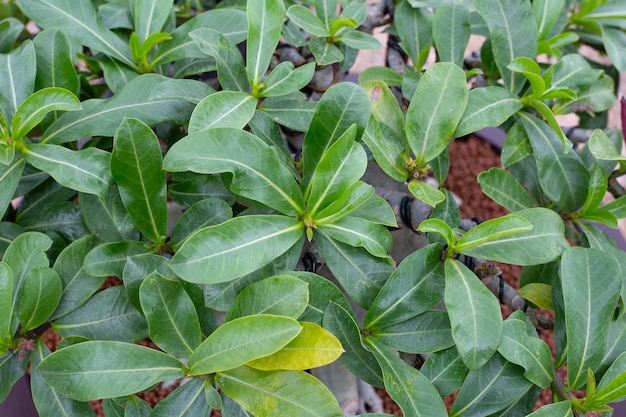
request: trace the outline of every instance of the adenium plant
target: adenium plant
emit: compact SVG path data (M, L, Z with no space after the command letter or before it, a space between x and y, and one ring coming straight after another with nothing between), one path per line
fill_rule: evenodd
M622 131L606 129L606 111L615 104L616 75L626 70L626 5L621 0L450 0L370 2L355 0L129 1L20 0L0 3L0 213L0 401L30 367L33 399L40 415L95 415L87 401L102 399L105 415L169 416L206 415L219 408L223 416L342 416L333 392L307 371L338 361L365 383L385 389L407 416L556 416L611 415L609 403L626 399L626 257L597 225L615 226L626 214L626 192L616 180L625 173ZM486 127L499 127L507 132L499 166L477 176L484 193L511 213L468 228L444 183L450 166L449 142ZM355 82L341 81L360 50L383 48L377 39L361 30L383 25L389 36L388 67L368 67ZM402 260L391 259L392 229L406 224L428 237L428 243ZM399 205L361 178L372 162L407 190ZM153 408L136 395L166 380L187 380ZM519 289L491 287L502 280L491 261L524 266ZM584 147L574 146L555 116L578 113L578 130L589 130ZM555 352L539 337L536 306L553 312ZM607 54L611 64L606 67L579 54L583 43ZM527 301L504 320L499 303L514 297ZM486 38L479 54L468 58L464 52L472 34ZM63 338L53 354L43 342L42 334L50 328ZM551 389L554 402L532 411L541 389ZM416 370L397 353L423 355L424 365ZM335 280L314 273L318 255L329 268ZM101 289L106 277L117 277L122 285ZM447 410L442 398L456 392L454 403ZM158 350L136 344L149 337ZM29 20L41 30L25 32ZM616 199L604 204L607 191Z

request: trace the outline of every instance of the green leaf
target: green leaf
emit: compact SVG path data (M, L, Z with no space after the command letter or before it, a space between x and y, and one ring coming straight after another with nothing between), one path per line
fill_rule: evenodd
M232 208L223 200L216 198L208 198L198 202L190 207L189 209L185 210L174 226L171 235L170 243L173 249L177 250L184 241L193 233L205 227L220 224L232 218Z
M372 385L378 387L384 387L382 372L379 366L371 352L364 348L361 337L361 332L355 318L349 313L350 309L333 301L328 302L324 313L323 326L334 334L339 340L345 351L338 361L359 378Z
M513 59L507 66L508 69L514 72L521 74L527 78L531 85L532 89L532 97L538 99L542 97L546 89L546 84L541 74L541 70L537 62L532 59L523 56Z
M600 406L612 402L618 402L624 400L626 397L626 353L621 353L615 360L603 376L597 388L596 394L592 398L592 404Z
M145 253L128 258L123 268L122 277L127 295L130 302L136 309L143 312L143 310L140 299L140 288L146 278L154 273L158 273L163 276L169 278L172 274L169 268L169 259L164 256L151 253Z
M281 163L275 163L275 157L272 149L257 137L240 129L226 128L215 128L194 133L182 139L172 146L164 158L164 169L175 172L190 171L208 174L226 172L234 174L229 187L232 192L259 202L288 215L300 215L304 213L304 204L302 195L289 169Z
M351 48L362 50L374 50L381 49L382 46L378 39L371 35L367 33L360 31L356 30L352 30L347 32L343 35L337 38L338 41Z
M506 135L503 148L500 156L502 167L506 168L525 159L532 154L532 147L525 131L521 125L516 123L508 131Z
M302 326L294 319L288 317L264 314L236 318L222 325L200 344L189 358L189 365L192 375L200 375L231 370L255 359L261 358L276 352L285 346L301 332Z
M598 113L608 109L615 104L616 100L614 92L614 82L611 77L605 76L596 81L592 84L580 90L575 100L559 100L552 108L553 114L564 114L572 112L591 111Z
M539 307L548 310L553 310L551 295L552 293L552 286L547 284L541 283L529 283L519 288L518 293L525 299Z
M501 87L491 86L490 87L476 88L469 90L467 106L455 131L453 137L457 138L477 131L486 127L498 127L511 117L512 115L523 107L518 96Z
M261 371L245 367L241 367L217 374L216 381L225 393L253 415L273 415L311 417L320 416L339 417L341 413L337 401L331 392L318 380L309 374L301 371L279 371L275 372ZM302 392L307 392L303 397Z
M144 254L149 252L149 248L143 242L129 241L124 241L120 242L112 242L100 244L91 250L84 259L84 269L87 274L97 277L105 277L112 276L121 277L125 265L128 257Z
M263 97L269 97L287 95L298 91L306 86L311 80L314 74L315 68L315 63L311 62L300 66L294 69L294 65L288 61L284 61L274 68L263 82L262 85L263 87L259 94Z
M433 24L433 36L438 54L442 61L452 62L459 66L462 66L466 48L470 38L470 11L468 6L464 3L450 2L444 2L436 9Z
M267 70L273 53L279 40L282 28L285 11L285 6L281 0L259 0L247 3L246 9L248 21L247 52L247 58L246 67L248 78L253 87L260 85L261 79Z
M565 308L565 321L567 338L568 387L575 390L586 382L586 370L590 367L593 371L600 365L607 345L609 323L614 313L619 296L621 283L617 277L621 276L621 268L613 255L596 249L576 247L565 250L561 259L561 276L563 296Z
M532 3L538 30L538 40L547 40L555 24L564 10L565 4L564 0L551 1L547 0L539 0Z
M509 211L514 212L525 209L535 207L536 203L528 192L513 176L510 172L499 168L494 167L486 171L479 174L477 180L484 194Z
M150 417L151 409L147 402L136 395L131 395L128 399L125 406L124 417Z
M247 366L257 369L269 371L274 370L306 370L330 364L339 358L344 351L340 342L332 333L314 323L301 322L302 330L297 336L286 345L279 350L268 356L253 360L247 363Z
M289 275L279 275L273 277L267 278L246 287L239 293L232 306L229 310L225 320L228 321L240 317L258 314L272 314L290 317L297 319L307 308L309 301L309 291L307 283L299 279Z
M443 268L441 263L442 249L442 244L431 244L416 251L404 259L385 283L368 310L364 323L364 328L371 331L403 322L428 310L433 307L443 299L444 284Z
M202 13L197 14L193 17L182 24L170 33L172 39L159 45L157 50L152 60L152 66L162 65L170 62L193 58L205 58L207 55L200 51L195 40L188 34L198 28L210 28L219 33L236 44L244 40L247 34L247 22L244 10L230 9L218 9L206 10Z
M352 217L357 217L376 223L392 227L397 227L397 221L396 216L388 202L383 198L375 194L374 193L371 197L355 210L351 212ZM333 207L332 204L329 209Z
M362 146L355 141L356 125L352 125L349 129L338 138L321 156L311 177L309 185L304 192L304 196L307 201L307 212L315 221L317 213L330 205L363 175L367 166L367 156Z
M58 145L30 144L22 150L24 157L28 163L49 174L62 185L78 191L97 195L106 198L111 180L111 174L109 168L111 155L107 152L97 148L92 147L77 151L73 151Z
M134 28L139 37L140 41L144 42L150 35L161 31L172 10L172 0L160 0L156 1L152 0L134 0L134 9L130 9L134 19Z
M75 111L81 109L82 107L77 97L69 91L62 88L54 87L48 87L40 90L31 95L22 102L16 111L11 122L12 140L20 140L24 137L43 120L48 113L55 111Z
M13 292L13 274L10 267L4 262L0 260L0 305L2 307L0 315L0 352L5 353L8 348L8 344L13 338L12 320Z
M623 51L623 46L626 42L626 36L624 33L623 29L612 28L604 25L602 25L602 40L607 53L613 65L619 73L626 71L626 55Z
M563 401L557 403L544 405L532 413L527 415L529 417L571 417L571 401ZM546 3L550 3L547 0Z
M385 388L389 394L400 407L405 416L430 417L440 417L448 415L444 403L432 383L418 370L410 366L396 355L392 350L374 338L366 338L365 342L370 349L383 370Z
M206 284L211 283L225 282L245 275L263 266L280 256L297 243L303 236L303 224L297 220L283 216L275 215L251 215L232 219L219 225L206 227L196 232L185 241L172 259L170 266L176 274L187 281Z
M450 411L450 417L455 417L475 415L488 415L503 409L523 396L533 385L523 377L523 369L503 359L499 354L495 354L485 365L475 370L470 371Z
M193 379L180 386L156 404L151 414L151 417L192 417L210 414L211 410L204 396L206 380L198 379Z
M330 224L319 226L319 230L323 230L327 236L337 241L356 247L363 247L374 256L382 258L388 258L392 243L391 235L385 226L355 217L348 216L340 219Z
M35 350L32 357L31 374L30 381L33 401L40 415L55 416L61 416L78 415L87 417L97 415L87 402L80 402L69 398L57 392L43 380L41 373L38 369L39 364L51 353L43 342L43 338L38 338L35 342Z
M315 232L315 240L324 260L347 293L357 304L365 308L369 307L380 290L393 271L388 259L375 257L362 248L353 247L333 239L322 230L318 228Z
M546 105L543 101L535 99L531 99L530 102L530 106L534 108L544 119L554 131L562 142L564 152L566 152L573 146L570 140L566 137L555 116L552 109Z
M452 338L450 323L448 315L445 311L437 310L429 310L405 321L389 326L382 325L379 329L372 331L372 337L381 341L385 344L401 352L414 353L429 353L439 351L453 346L455 342Z
M438 156L448 145L465 110L468 100L468 94L465 74L461 68L451 63L441 62L433 65L427 69L420 81L408 109L406 115L406 135L410 146L415 154L416 164L419 167Z
M330 35L324 23L308 8L301 5L291 5L286 13L286 16L299 27L313 35L323 37L329 37Z
M18 357L12 352L6 352L0 356L0 371L4 377L0 381L0 401L4 401L10 393L13 386L23 375L25 375L28 367L30 352L26 352L23 361L20 361Z
M169 185L168 190L169 197L175 202L185 207L190 207L203 200L209 198L217 198L225 201L228 205L232 205L236 200L236 196L227 189L222 178L214 175L194 175L182 177L182 182Z
M188 133L194 133L206 129L216 127L229 127L242 130L254 115L257 103L257 99L246 92L236 91L222 91L212 94L203 99L195 108L189 121Z
M33 93L35 83L36 65L36 58L35 49L32 42L27 40L8 54L0 54L0 79L5 80L0 89L0 111L9 124L12 120L13 116L22 102Z
M315 61L318 65L328 65L343 61L344 59L344 55L337 46L333 44L322 38L316 38L309 44L309 48L314 57Z
M167 232L167 221L166 176L162 168L162 154L158 138L150 128L138 119L124 119L115 134L110 164L111 173L118 186L121 198L131 217L139 230L147 237L155 243L160 243L164 238Z
M607 176L605 171L600 164L594 163L591 170L589 189L589 193L581 210L581 214L592 212L599 207L606 194L608 185Z
M442 397L449 395L460 388L468 373L468 369L465 366L455 346L451 348L433 353L429 355L420 370L433 384L437 389Z
M269 97L263 100L259 108L262 112L269 116L277 123L281 125L300 132L306 132L311 122L317 103L308 101L302 98L292 98L288 96L286 97Z
M358 79L359 84L365 87L366 86L371 83L378 86L381 81L388 86L401 86L403 77L399 73L388 67L380 66L372 66L365 69L359 74Z
M589 138L588 145L591 152L594 157L601 160L620 161L626 161L626 157L622 156L606 133L599 129L595 129Z
M104 26L98 16L94 3L82 3L78 6L69 0L27 0L19 3L21 10L29 17L46 29L57 29L65 31L69 36L94 50L102 52L122 62L132 68L137 69L132 59L127 44L120 38Z
M202 338L199 319L193 302L180 283L167 278L158 273L153 273L144 279L139 291L139 296L142 309L148 323L151 340L164 351L178 357L189 357L201 342Z
M444 242L450 247L454 247L456 243L457 238L456 234L448 224L442 220L435 218L430 218L421 222L416 231L428 233L436 233L443 238Z
M472 228L459 237L455 246L455 251L459 253L487 244L493 241L517 235L532 230L533 226L527 220L522 217L512 215L488 220Z
M413 180L408 184L408 188L412 195L422 202L427 204L432 207L434 207L445 200L445 194L438 189L431 185L423 181L419 180Z
M21 21L15 18L11 17L5 17L0 20L0 32L2 32L2 39L0 42L0 53L8 53L13 47L19 36L23 32L25 25ZM11 6L3 6L6 8ZM3 13L4 11L7 9L3 9Z
M72 336L81 336L94 340L112 340L128 342L134 342L148 337L148 328L144 316L134 307L130 303L126 292L123 286L115 286L99 292L93 296L85 303L70 313L60 318L53 323L53 328L61 337Z
M562 209L572 211L579 209L584 203L587 196L587 190L589 183L589 174L579 156L574 152L563 153L561 149L561 143L556 133L546 124L533 116L526 113L519 113L523 125L527 133L534 151L535 158L537 162L539 179L542 189L550 199Z
M430 48L432 41L432 16L425 9L412 7L406 2L402 2L397 5L396 13L394 13L394 25L401 39L400 45L412 61L417 70L421 67L421 52L426 48Z
M40 142L59 143L69 142L92 136L102 136L113 137L124 118L137 118L152 127L164 121L169 121L175 124L184 124L188 122L189 116L197 103L213 91L209 86L204 83L194 80L175 80L156 74L143 74L130 81L122 90L109 99L90 99L82 102L83 110L65 113L46 129Z
M301 189L307 189L318 164L331 146L345 133L352 124L357 125L356 140L360 138L370 117L371 107L367 94L360 86L352 83L339 83L334 85L325 92L318 104L308 129L305 135L302 154L303 166L303 179L301 185Z
M69 397L81 401L85 401L129 395L146 389L160 382L183 377L184 365L177 359L169 355L150 348L132 344L106 340L108 341L90 341L76 344L57 351L44 359L38 368L44 380L56 390ZM119 384L120 378L124 379L124 384Z
M21 333L34 329L47 321L51 317L58 305L62 295L62 282L56 271L48 267L38 267L30 270L24 278L19 299L18 311L18 315L21 325Z
M92 194L79 194L79 204L81 212L90 214L83 219L89 232L106 242L114 242L126 240L135 240L139 239L139 233L120 197L117 185L113 184L108 191L106 200Z
M477 0L474 4L477 10L484 20L489 30L489 37L493 51L494 58L505 85L511 92L518 93L524 85L525 77L517 75L506 67L516 58L521 57L536 57L538 38L536 22L530 2L523 0L514 0L503 2L496 0Z
M518 310L506 319L503 324L503 331L502 340L497 350L504 358L513 363L522 366L525 370L524 375L528 380L545 389L549 387L554 378L554 374L550 349L546 343L537 337L536 333L533 329L532 335L529 335L528 327L534 327L528 320L522 311Z
M500 307L496 298L480 281L470 270L457 260L447 259L445 263L445 277L446 281L444 301L448 311L452 328L452 335L464 363L471 370L479 369L494 355L500 342L502 334L502 321Z
M9 165L0 164L0 186L3 191L0 195L0 218L3 218L6 211L13 198L14 193L17 188L22 176L22 173L24 169L25 163L23 158L14 159Z
M315 223L319 226L326 224L332 224L343 218L349 214L354 214L355 211L367 204L374 195L374 187L361 181L358 181L349 187L337 198L325 208L316 216ZM383 205L376 213L385 213L385 208Z
M517 265L534 265L546 263L557 259L569 245L564 236L564 226L562 220L558 214L552 210L541 208L533 208L516 211L513 215L521 217L529 221L533 227L531 230L508 237L495 240L465 251L464 254L469 256Z
M19 223L23 218L31 215L38 214L66 201L76 197L76 191L70 189L62 186L52 178L48 178L43 182L25 195L18 208L18 213L15 218Z

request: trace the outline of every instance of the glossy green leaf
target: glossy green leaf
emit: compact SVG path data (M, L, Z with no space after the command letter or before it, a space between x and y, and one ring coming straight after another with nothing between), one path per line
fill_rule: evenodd
M246 67L248 78L253 87L259 85L263 76L267 70L270 64L270 60L278 42L280 37L285 11L285 6L281 0L259 0L247 3L246 11L248 19L247 56Z
M97 14L95 6L91 3L82 3L78 6L69 0L28 0L20 3L20 7L27 16L36 21L43 27L47 29L59 29L64 31L73 38L92 49L103 52L120 61L132 68L136 68L127 45L124 41L103 25Z
M626 157L622 156L620 153L615 147L611 140L605 132L599 129L595 129L592 133L589 139L588 145L591 152L594 157L601 160L620 161L626 161Z
M319 226L319 230L323 230L326 235L335 240L355 247L363 247L370 253L375 256L382 258L386 258L391 250L392 240L391 235L386 227L359 218L347 216L340 219L330 224Z
M466 48L470 38L470 9L466 4L454 2L445 2L436 8L433 24L433 35L434 41L438 54L442 61L452 62L459 66L462 66Z
M259 94L263 97L269 97L286 95L298 91L308 85L314 75L315 67L315 62L308 63L295 68L293 64L288 61L284 61L274 68L263 82L262 85L263 87Z
M47 233L51 232L57 234L70 241L77 239L90 233L86 228L78 205L72 202L64 202L48 207L41 213L32 213L27 216L20 217L19 224L26 230Z
M167 223L166 176L162 168L162 154L158 138L150 128L138 119L125 119L115 133L113 150L111 155L110 168L112 176L118 186L121 198L131 217L139 230L147 237L155 243L162 241L167 233Z
M18 222L24 217L31 215L38 214L47 210L56 205L64 203L76 196L76 191L62 186L57 181L52 178L48 178L36 187L28 192L24 197L18 208L16 218Z
M542 283L530 283L521 287L518 291L520 295L525 299L539 307L547 310L551 310L553 309L551 297L552 289L551 285L546 284Z
M340 342L332 333L316 324L313 323L301 322L302 330L297 336L286 345L279 350L268 356L253 360L247 363L247 366L261 370L306 370L330 364L339 358L344 351Z
M626 55L623 51L623 46L626 41L626 36L624 33L623 29L614 28L602 25L602 40L607 53L613 65L620 73L626 71Z
M537 27L531 4L524 0L515 0L504 2L497 0L477 0L474 4L477 10L484 20L488 28L495 62L502 77L505 86L513 93L517 93L521 90L526 79L522 76L511 71L507 67L516 57L526 57L535 58L538 40Z
M332 202L316 216L315 223L319 226L326 224L331 224L336 222L348 215L353 213L368 202L374 195L374 187L361 181L358 181L343 191L343 194ZM385 213L385 209L383 205L377 213Z
M388 259L375 257L362 248L353 247L330 238L322 229L316 229L315 234L315 240L324 260L348 295L359 305L365 308L369 307L380 290L393 271Z
M434 306L442 300L444 291L444 284L443 267L441 262L442 250L442 244L432 244L416 251L403 260L385 283L368 310L364 323L364 328L371 331L381 328L385 328L405 321L426 311Z
M421 372L411 366L395 355L394 351L374 338L366 338L365 342L372 352L383 371L385 389L402 410L405 416L428 417L440 417L448 415L444 403L434 386Z
M500 355L496 354L483 366L475 370L470 371L450 411L450 417L455 417L477 415L486 415L500 411L523 396L533 385L523 377L523 369L503 359Z
M554 378L554 374L550 349L546 343L537 337L536 333L533 329L533 335L529 335L528 326L533 327L520 309L506 319L503 324L503 331L502 340L498 348L498 352L509 361L521 366L525 369L524 375L528 380L545 389L549 387Z
M132 344L106 340L108 341L90 341L77 344L57 351L44 359L38 368L44 380L59 392L79 401L85 401L129 395L146 389L157 383L182 377L184 366L179 360L169 355L150 348ZM119 383L121 377L124 381L123 385Z
M619 297L621 282L615 278L621 276L621 269L615 258L609 253L595 249L578 247L566 250L561 259L561 274L563 297L565 305L565 321L567 337L568 385L572 390L586 383L586 370L590 367L593 371L599 366L606 349L608 334L608 325L614 312Z
M124 417L150 417L151 409L147 402L144 399L140 398L136 395L131 395L128 399L126 403L124 413Z
M505 208L510 212L514 212L525 209L535 207L536 203L528 192L513 176L510 172L499 168L494 167L486 171L479 174L477 178L483 192L497 203Z
M87 274L97 277L103 277L112 276L121 277L125 265L128 257L144 254L149 252L149 248L144 242L128 241L114 242L100 244L91 250L84 259L84 269Z
M147 253L129 257L128 256L121 275L128 298L131 304L140 311L143 311L140 299L140 288L144 281L147 277L156 273L169 278L172 274L169 268L169 259L164 256L151 253Z
M221 91L208 96L199 103L195 108L189 121L188 133L194 133L206 129L214 127L229 127L237 129L242 129L250 120L253 117L257 103L257 99L246 92L236 91Z
M10 51L14 45L15 41L19 38L19 35L23 32L25 25L19 20L13 17L7 17L3 16L3 19L0 20L0 32L2 32L2 39L0 42L0 53L6 53ZM7 4L6 8L11 8Z
M13 195L19 184L25 164L23 157L16 159L9 165L0 164L0 185L3 191L0 195L0 214L3 218L6 211L13 198Z
M0 306L2 306L0 317L0 352L5 353L9 343L13 337L12 321L13 291L13 274L10 267L4 262L0 260Z
M42 338L38 338L35 342L35 350L32 356L32 368L30 381L33 400L39 414L54 417L59 417L73 415L78 415L88 417L97 415L87 402L80 402L69 398L59 393L45 382L42 377L40 372L37 368L46 357L50 355L50 351L43 342Z
M583 214L591 212L598 208L606 194L608 185L606 172L604 170L599 164L595 163L592 168L590 178L589 193L581 210Z
M563 11L565 6L565 1L563 0L552 1L546 0L540 0L533 3L533 8L538 30L538 40L547 40L551 32L559 17Z
M438 156L448 145L465 110L468 100L468 93L465 74L459 67L452 63L442 62L433 65L427 69L420 81L414 96L418 100L412 100L406 114L406 135L410 146L415 154L416 164L419 167Z
M277 123L281 125L297 131L303 132L307 131L312 119L317 103L308 101L303 98L292 98L288 97L269 97L263 100L259 108L263 113L271 117Z
M291 6L290 6L286 13L288 18L299 27L313 35L323 37L329 37L330 35L325 25L309 8L296 4Z
M364 219L376 223L392 227L397 227L397 220L396 216L388 202L383 198L375 194L374 194L355 210L351 212L352 216Z
M382 48L381 44L377 38L367 33L360 31L356 30L352 30L347 32L343 35L337 38L337 40L348 47L361 50L377 50Z
M239 43L246 38L247 30L247 22L244 10L240 10L228 8L223 9L218 9L206 10L202 13L196 15L170 32L172 39L159 45L152 60L152 65L156 66L175 61L183 60L187 58L203 58L207 56L200 51L194 39L188 34L198 28L210 28L221 34L235 43Z
M94 340L112 340L128 342L134 342L148 337L148 327L144 316L134 307L130 304L125 289L121 286L115 286L99 292L79 307L68 314L56 320L53 324L53 328L61 337L72 336L82 336Z
M486 127L497 127L501 125L515 113L523 107L518 96L501 87L491 86L490 87L476 88L469 91L467 106L455 131L453 136L456 138L475 132Z
M92 136L102 136L113 137L124 118L137 118L152 127L163 121L169 121L175 124L186 124L196 103L214 91L204 83L194 80L175 80L156 74L143 74L130 81L122 90L109 99L90 99L82 102L83 110L65 113L46 129L41 139L41 143L61 143L73 141Z
M527 78L531 85L532 89L532 96L538 99L542 97L546 89L546 85L541 73L540 67L534 60L524 56L513 59L507 66L507 68L512 71L523 75Z
M17 48L12 51L8 54L0 54L0 78L7 81L0 88L0 113L2 113L7 123L10 123L20 104L29 96L33 93L35 83L36 65L36 56L34 47L32 41L25 41Z
M402 352L413 353L427 353L439 351L453 346L455 342L452 338L450 323L448 315L445 311L437 310L429 310L405 321L389 326L382 326L378 329L372 332L372 337L378 339L387 345Z
M107 194L111 180L111 174L109 168L111 155L107 152L96 148L87 148L76 152L58 145L31 144L22 150L24 157L28 163L49 174L62 185L82 192L98 195L105 198Z
M106 397L102 402L104 412L107 417L111 416L112 417L124 417L125 407L124 409L125 403L125 398L115 398L111 399Z
M464 251L465 255L519 265L536 265L556 260L569 245L564 236L564 226L559 215L554 211L542 208L532 208L515 212L515 216L519 216L529 221L533 227L531 230L508 237L495 240L474 248Z
M316 38L308 45L315 60L318 65L328 65L343 61L345 56L338 47L322 38Z
M462 253L466 251L489 243L493 241L511 237L532 230L533 226L529 221L521 217L512 214L503 217L487 220L472 228L459 237L455 246L455 251Z
M189 209L185 210L174 226L171 235L170 243L173 249L177 251L183 241L193 233L198 230L205 227L220 224L232 218L232 208L224 201L217 198L207 198L191 206Z
M468 371L464 364L460 355L455 347L433 353L429 355L420 370L433 384L437 389L441 396L449 395L460 388L467 375Z
M544 405L532 413L527 415L529 417L571 417L571 403L568 401L563 401L557 403Z
M251 361L271 354L281 349L296 337L302 331L302 326L294 319L288 317L264 314L236 318L222 325L200 344L189 358L189 365L192 375L200 375L231 370Z
M140 42L144 42L153 33L160 32L169 16L172 11L172 0L160 0L156 1L150 0L134 0L134 8L131 12L134 18L134 28L139 37Z
M457 260L447 259L445 263L445 277L446 281L444 301L448 311L452 329L452 335L461 356L466 366L471 370L479 369L494 355L500 342L502 334L502 321L500 307L496 298L471 271Z
M139 296L142 309L147 321L151 340L164 351L178 357L188 357L196 348L201 343L202 337L198 316L192 301L179 282L166 278L158 273L153 273L144 279L139 291Z
M432 16L425 9L412 7L406 2L400 2L394 14L394 24L401 39L400 45L412 61L415 67L419 66L421 51L432 45Z
M271 148L255 136L239 129L227 128L214 128L189 135L179 141L169 150L164 159L164 169L175 172L184 171L192 171L206 174L228 172L233 174L229 187L232 192L262 203L283 213L291 215L304 213L304 204L302 195L289 169L281 163L276 164L274 154Z
M423 181L419 180L415 180L408 183L408 188L412 195L419 200L427 204L432 207L434 207L445 200L445 195L442 191Z
M321 325L325 310L331 301L350 311L352 310L345 296L337 286L329 280L315 273L302 271L288 271L288 275L295 277L307 284L309 296L307 305L303 313L298 317L299 321L312 322Z
M565 114L574 111L579 111L581 110L599 112L609 109L617 101L614 92L614 80L610 77L604 76L589 86L587 86L579 91L576 99L570 100L561 100L552 107L553 114Z
M251 215L232 219L219 225L206 227L196 232L185 241L171 261L171 268L179 276L187 281L201 283L215 283L228 281L245 275L265 265L284 253L301 239L303 235L303 224L297 220L283 216L273 215Z
M35 328L46 322L52 315L60 301L62 294L62 283L58 274L52 269L48 267L38 267L30 270L24 278L19 299L18 312L18 316L20 320L22 333Z
M532 147L524 128L519 124L514 124L508 131L506 135L500 158L503 169L506 168L525 159L532 154Z
M21 362L15 352L7 352L3 354L0 354L0 371L4 377L0 381L0 401L4 401L10 393L13 386L22 376L26 374L29 362L30 352L26 352L23 362L22 360Z
M185 207L189 207L207 198L217 198L223 200L228 204L231 205L236 201L236 197L226 187L223 180L220 176L210 175L199 175L201 174L188 177L184 177L182 181L178 183L170 184L168 188L168 194L171 200Z
M307 283L299 279L289 275L279 275L273 277L267 278L248 286L241 291L235 300L226 317L226 321L231 320L235 318L257 314L272 314L290 317L297 319L305 310L309 301L309 292Z
M417 231L431 234L435 233L439 235L449 247L453 247L455 245L457 238L456 234L449 225L442 220L435 218L430 218L421 222L418 228L417 227Z
M624 400L626 397L626 352L619 355L603 376L599 384L595 395L592 400L592 403L600 406L612 402L618 402Z
M193 379L180 386L166 397L158 402L151 413L151 417L193 417L201 415L206 415L210 414L211 410L204 396L206 381L201 379Z
M276 415L310 417L322 415L332 417L340 416L341 412L334 396L322 383L309 374L301 371L279 371L275 372L261 371L245 367L241 367L217 374L216 381L225 393L253 415Z
M103 241L108 242L116 242L126 240L139 240L139 232L131 218L122 201L116 184L112 184L108 191L106 201L94 194L79 194L79 204L81 212L90 214L83 218L88 231Z
M318 103L314 114L305 136L303 147L303 180L301 185L302 189L307 189L319 162L329 149L346 131L353 124L357 125L356 140L361 136L370 117L371 107L367 94L360 86L350 83L340 83L333 86L326 91Z
M324 313L323 326L334 334L339 340L345 351L338 361L355 375L364 381L379 388L384 386L382 372L375 358L369 350L365 349L362 343L361 334L359 327L353 316L349 313L350 309L332 301L327 306Z

